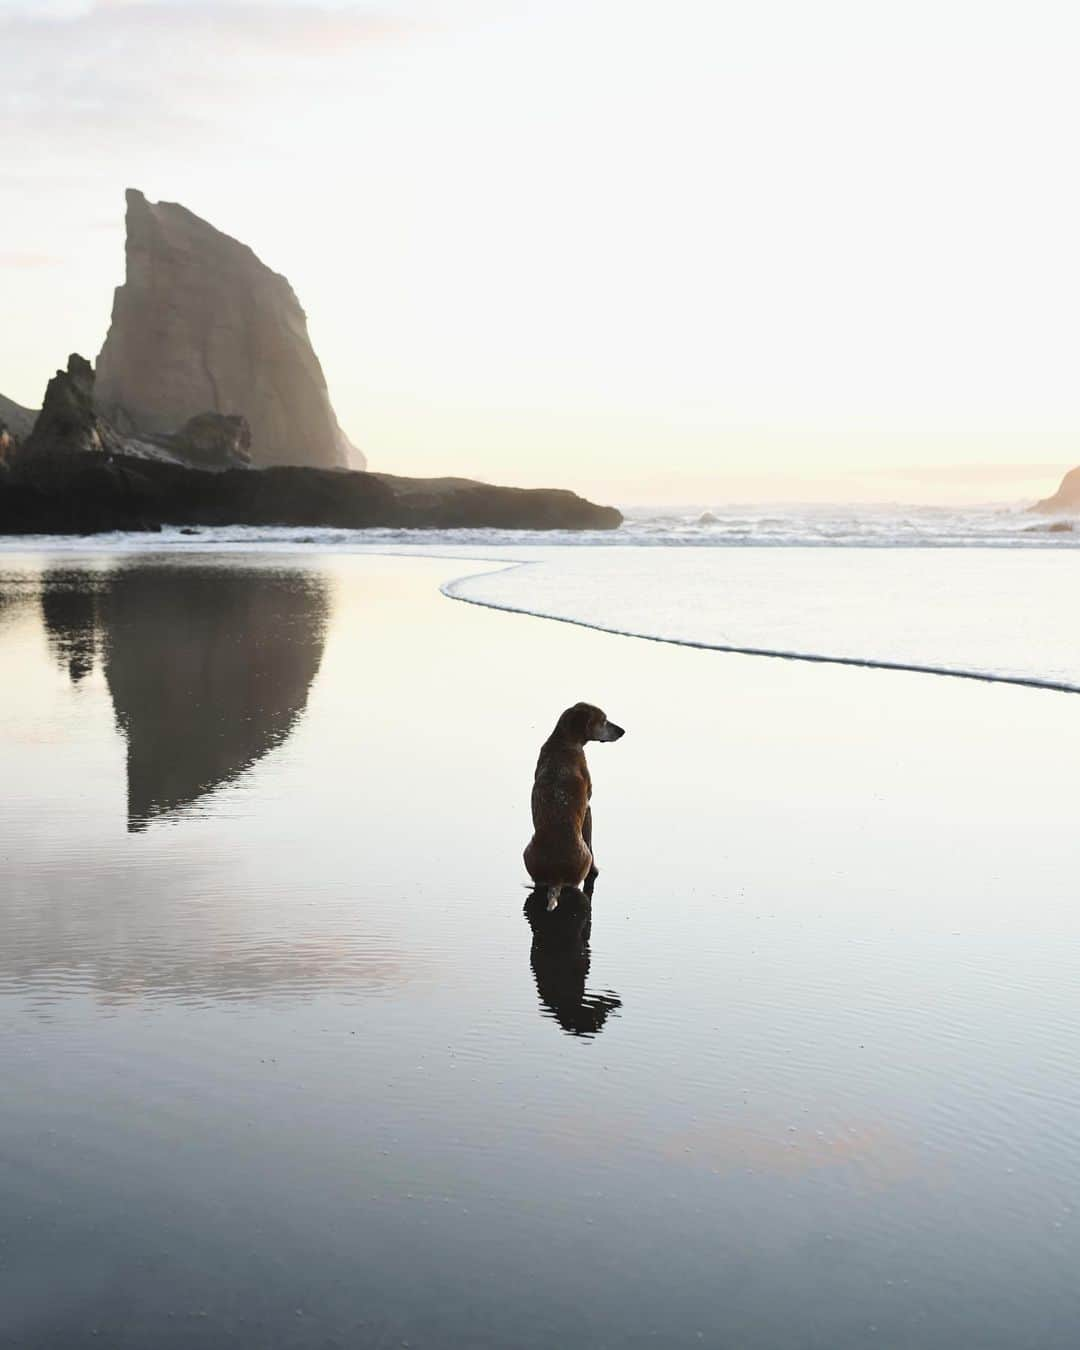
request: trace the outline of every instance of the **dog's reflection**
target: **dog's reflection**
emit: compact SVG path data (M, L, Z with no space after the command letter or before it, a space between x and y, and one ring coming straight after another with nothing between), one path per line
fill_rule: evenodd
M591 900L581 891L570 886L562 889L557 908L548 911L548 887L542 886L532 891L525 903L524 912L532 930L531 962L541 1002L567 1034L589 1037L601 1032L610 1013L621 1007L621 999L612 992L597 993L585 990L590 964Z

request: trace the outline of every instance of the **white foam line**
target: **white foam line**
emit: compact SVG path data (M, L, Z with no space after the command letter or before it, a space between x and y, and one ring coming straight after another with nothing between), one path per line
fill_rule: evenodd
M450 599L487 608L580 627L613 635L683 647L764 658L846 666L859 668L931 675L1074 694L1080 693L1080 685L1033 676L1009 675L878 659L712 643L694 639L672 637L618 628L571 617L532 610L502 602L480 599L459 592L458 588L468 583L522 567L538 565L541 560L526 560L507 564L494 570L458 577L440 586L441 593Z

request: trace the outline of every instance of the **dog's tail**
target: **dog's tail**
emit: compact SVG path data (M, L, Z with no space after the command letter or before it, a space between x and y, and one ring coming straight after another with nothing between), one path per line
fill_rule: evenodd
M547 912L553 911L557 907L562 887L559 885L551 885L548 887L547 902Z

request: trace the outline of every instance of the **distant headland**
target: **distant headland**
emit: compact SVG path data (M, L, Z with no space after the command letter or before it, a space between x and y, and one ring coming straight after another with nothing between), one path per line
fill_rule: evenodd
M115 292L111 324L95 367L77 354L50 381L39 413L0 397L0 534L87 533L116 530L152 530L171 524L614 529L623 521L620 513L563 490L500 487L462 478L413 479L365 471L365 457L344 435L332 408L323 371L309 339L305 314L289 282L262 263L252 250L175 203L150 204L140 192L127 191L126 281Z

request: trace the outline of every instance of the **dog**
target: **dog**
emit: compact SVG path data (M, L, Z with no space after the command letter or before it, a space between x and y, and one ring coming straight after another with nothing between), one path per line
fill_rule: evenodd
M588 741L616 741L625 734L624 729L609 721L601 709L585 703L578 703L562 712L554 729L541 748L535 772L531 801L534 833L523 854L526 869L538 888L547 888L547 911L555 910L563 886L582 887L586 896L591 897L598 871L592 853L591 780L583 748Z

